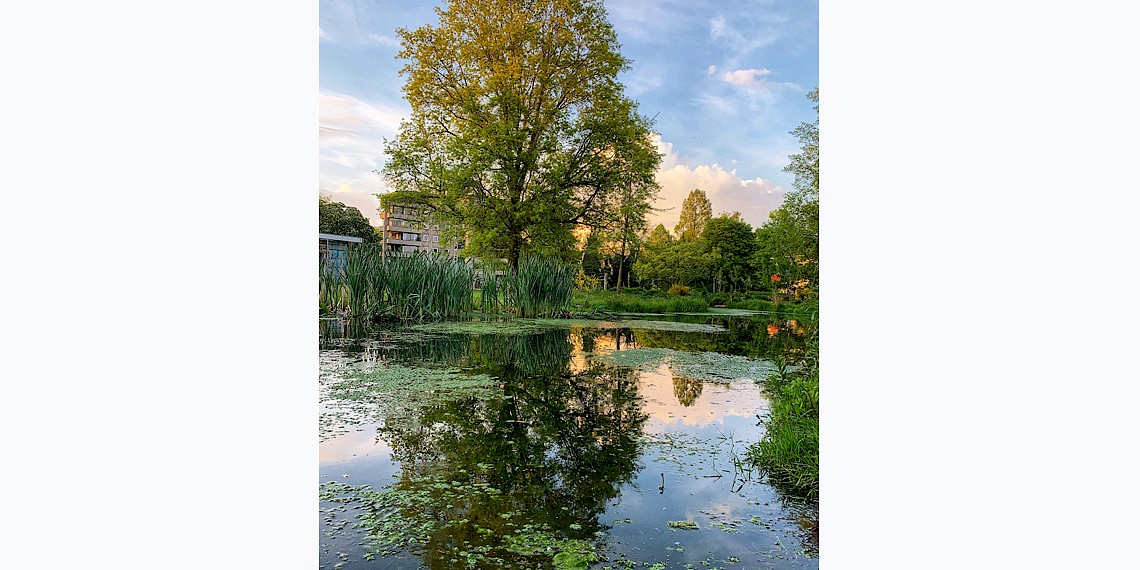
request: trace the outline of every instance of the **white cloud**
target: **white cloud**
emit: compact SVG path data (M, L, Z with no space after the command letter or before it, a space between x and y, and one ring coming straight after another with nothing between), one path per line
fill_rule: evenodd
M385 187L380 176L372 172L382 166L384 159L383 138L394 138L402 118L410 114L410 110L380 103L371 102L328 90L321 90L319 100L319 186L322 194L330 195L336 200L358 208L374 224L378 223L378 202L372 194L383 191Z
M760 69L743 69L726 72L720 76L722 80L734 85L743 86L750 86L759 85L765 82L759 78L770 75L772 72L766 68Z
M780 38L782 32L777 28L772 28L765 30L750 29L747 35L738 31L721 15L709 21L709 28L712 39L720 41L733 53L738 56L744 56L755 50L771 45Z
M715 74L717 69L716 65L709 65L707 69L706 68L706 73L709 75L713 75Z
M655 137L655 145L664 156L656 177L661 189L656 207L667 211L653 213L650 218L650 228L662 222L671 232L679 220L680 205L693 189L700 188L709 198L713 208L714 216L728 212L739 211L746 222L756 228L768 219L768 212L780 206L786 191L772 182L759 177L751 179L741 179L734 170L726 170L717 164L689 166L686 160L675 151L672 144Z
M400 40L389 36L372 33L367 36L369 40L386 46L395 47L400 46Z
M717 110L719 113L727 115L735 114L737 110L737 103L723 97L707 93L702 93L693 98L701 105L711 107Z

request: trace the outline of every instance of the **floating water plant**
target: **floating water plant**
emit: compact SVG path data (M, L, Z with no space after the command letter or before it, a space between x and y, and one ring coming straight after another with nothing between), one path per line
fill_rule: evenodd
M742 380L762 381L777 371L776 365L768 361L739 356L710 352L695 353L664 348L632 348L594 356L595 359L615 365L647 370L655 369L667 364L674 374L688 378L718 382L728 382Z

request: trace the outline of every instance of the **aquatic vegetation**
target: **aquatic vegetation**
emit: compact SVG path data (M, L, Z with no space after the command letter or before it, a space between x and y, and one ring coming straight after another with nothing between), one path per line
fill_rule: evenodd
M557 328L568 329L573 327L599 329L632 329L662 331L709 333L721 333L727 331L725 327L715 324L679 322L675 321L628 319L624 320L558 319L540 318L502 318L498 319L487 319L425 322L409 326L413 330L427 332L448 333L483 334L493 333L500 334L520 334Z
M322 459L321 512L322 568L364 559L392 556L395 566L418 563L425 568L541 568L547 570L686 567L717 568L748 566L753 556L791 559L799 551L772 547L798 528L766 490L752 503L752 486L768 483L740 472L741 432L752 442L762 435L750 417L762 399L754 380L776 366L764 359L717 352L703 354L695 339L718 339L713 347L732 341L748 354L748 331L763 333L767 319L693 317L662 321L506 318L422 323L384 323L370 329L366 338L330 338L321 352L322 441L345 429L373 428L391 462L375 472L375 459L354 456L369 435L329 441L329 460ZM662 395L698 406L703 419L707 407L731 406L739 413L695 430L678 421L659 431L652 408ZM667 504L684 505L682 510L635 516L620 505L630 492L658 495L659 482ZM642 537L672 531L679 541L687 529L720 545L704 554L696 544L644 543ZM690 503L694 489L725 489L714 503ZM641 340L653 334L690 344L646 347ZM644 323L696 330L687 332L636 328ZM673 378L638 374L664 366L672 370ZM795 334L780 335L782 342L795 343Z
M507 273L503 289L509 307L513 307L519 317L552 316L565 312L570 304L574 287L574 278L577 270L573 265L564 263L557 259L533 256L524 256L519 262L517 270Z
M339 373L329 372L320 376L320 396L322 405L330 410L320 414L320 436L322 440L345 431L345 426L381 422L389 415L405 415L412 409L459 398L486 397L493 395L498 384L491 376L446 369L417 368L386 362L363 362Z
M666 364L675 374L686 378L717 382L728 382L747 379L757 381L764 380L777 371L777 367L773 362L742 356L730 355L713 352L695 352L680 351L664 348L633 348L594 356L597 359L614 365L646 370L654 369Z
M813 338L792 365L781 366L765 383L766 391L771 395L772 405L768 416L761 419L766 428L764 439L748 448L748 459L763 470L774 484L787 492L818 500L819 486L819 388L818 338Z
M323 314L343 312L349 316L370 318L389 317L404 320L420 320L428 318L454 318L471 308L474 267L469 261L421 252L408 255L385 254L378 244L360 244L347 250L342 269L334 272L326 263L322 265L320 273L320 307Z

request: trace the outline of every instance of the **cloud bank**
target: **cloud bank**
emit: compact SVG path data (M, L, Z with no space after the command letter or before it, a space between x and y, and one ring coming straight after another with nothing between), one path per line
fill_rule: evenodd
M699 188L705 192L711 202L714 216L739 210L744 221L756 228L768 219L768 213L781 205L786 191L772 182L759 177L751 179L743 179L736 175L736 170L726 170L718 164L690 166L685 159L674 150L672 143L663 141L656 135L653 143L664 156L656 177L661 189L656 207L665 211L653 213L650 217L650 228L662 222L671 232L679 220L680 205L693 189Z

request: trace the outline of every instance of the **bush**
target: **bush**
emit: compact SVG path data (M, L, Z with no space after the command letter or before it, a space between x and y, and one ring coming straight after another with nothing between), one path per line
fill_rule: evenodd
M771 399L770 413L764 421L766 434L762 440L748 448L747 458L768 474L771 481L777 486L812 499L818 499L819 471L819 394L818 339L812 339L799 359L784 364L793 364L799 368L791 369L782 366L780 372L766 380L766 387Z
M686 296L691 294L691 288L687 286L678 284L674 284L669 288L668 293L669 295L680 296Z

